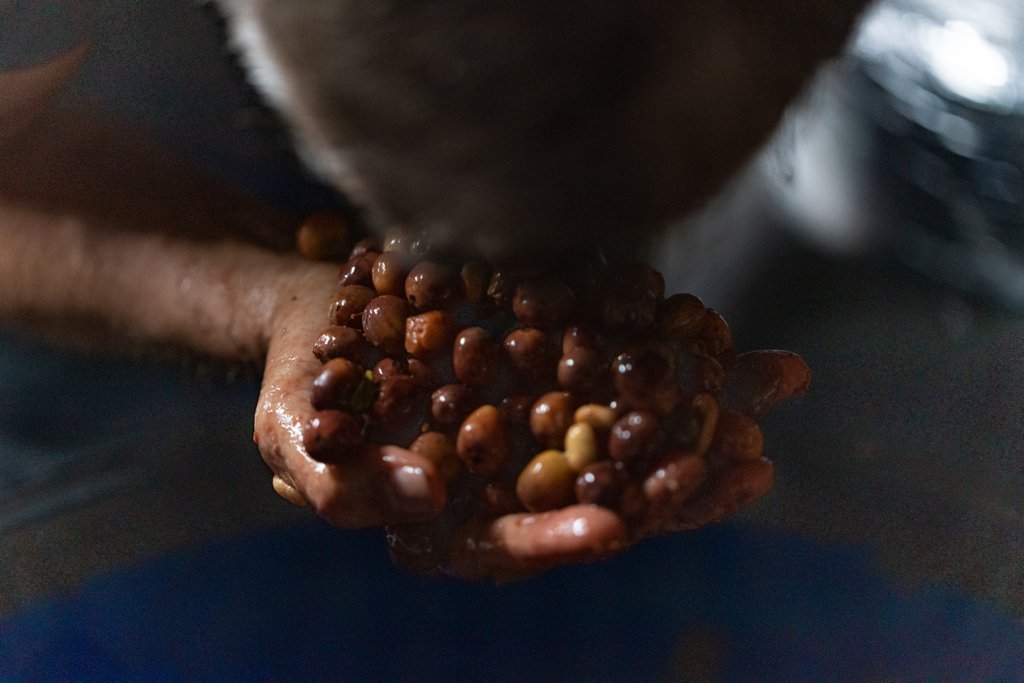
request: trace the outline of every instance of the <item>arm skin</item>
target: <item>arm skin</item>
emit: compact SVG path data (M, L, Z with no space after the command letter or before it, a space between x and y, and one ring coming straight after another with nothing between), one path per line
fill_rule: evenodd
M308 388L320 365L310 352L338 277L336 267L311 263L279 249L290 242L295 222L211 179L168 152L97 114L45 110L0 143L0 320L22 322L74 336L75 329L106 333L105 344L126 348L171 344L231 361L264 364L264 379L254 421L254 438L267 465L323 518L341 527L367 527L427 520L442 510L446 493L443 479L430 462L403 447L371 447L343 466L321 464L311 459L302 446L300 427L312 412ZM487 569L453 560L453 573L477 578L509 578L556 565L596 558L620 546L625 531L617 517L600 509L581 506L524 526L516 516L479 525L474 534L488 551ZM0 80L9 93L13 83Z

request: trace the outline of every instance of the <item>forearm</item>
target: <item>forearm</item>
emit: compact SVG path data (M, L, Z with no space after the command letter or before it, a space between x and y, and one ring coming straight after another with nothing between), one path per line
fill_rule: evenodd
M260 359L266 348L269 322L286 289L312 266L280 249L290 243L295 220L222 184L149 140L104 117L81 112L50 111L27 135L0 145L0 321L16 319L88 341L169 344L228 359L248 361Z
M272 317L280 297L288 294L287 283L301 265L292 259L251 245L231 241L197 242L157 233L94 229L75 216L56 219L27 211L6 210L0 224L0 315L41 322L49 326L86 321L134 341L178 344L199 352L236 360L259 360L265 351Z

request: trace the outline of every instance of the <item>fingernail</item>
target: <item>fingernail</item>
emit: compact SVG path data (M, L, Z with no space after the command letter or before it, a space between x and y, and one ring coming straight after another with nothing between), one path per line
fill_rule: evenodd
M435 500L427 477L421 467L406 465L397 468L392 471L390 479L391 499L392 506L396 511L405 515L416 516L432 514L435 512Z

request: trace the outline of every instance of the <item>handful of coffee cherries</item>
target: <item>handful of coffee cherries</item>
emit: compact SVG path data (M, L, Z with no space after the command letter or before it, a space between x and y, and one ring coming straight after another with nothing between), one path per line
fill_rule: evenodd
M303 426L303 442L312 459L336 464L358 452L362 443L394 444L419 453L436 464L449 486L444 513L431 522L388 527L391 554L400 565L424 573L439 573L463 526L512 513L540 513L576 504L599 505L616 512L626 525L632 540L718 521L768 492L774 480L773 463L764 456L764 439L758 421L774 403L805 393L811 381L810 369L796 353L768 349L737 354L726 320L691 294L665 295L664 278L649 266L576 254L558 260L556 270L494 269L482 261L432 252L426 239L398 234L384 240L362 239L348 250L345 223L340 217L318 212L305 221L297 233L300 253L316 260L347 253L323 329L311 350L324 365L310 388L315 415Z

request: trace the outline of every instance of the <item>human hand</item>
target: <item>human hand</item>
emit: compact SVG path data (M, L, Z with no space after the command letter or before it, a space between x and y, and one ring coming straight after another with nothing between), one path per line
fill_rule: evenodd
M285 312L276 316L281 346L272 341L264 392L257 416L257 441L276 475L275 489L294 503L311 502L319 514L339 526L386 526L393 557L406 568L423 573L446 573L464 578L510 580L569 563L581 563L605 557L651 536L699 527L723 518L765 493L773 483L773 465L762 457L763 439L756 420L775 402L802 393L810 382L807 367L794 353L769 351L736 355L724 320L689 294L663 300L658 275L645 267L617 269L603 303L606 330L569 324L562 340L564 360L594 358L591 369L556 375L561 391L543 393L556 379L546 351L516 352L508 340L548 338L535 328L517 327L498 299L475 299L473 269L462 269L462 285L446 279L455 273L425 261L400 277L408 300L403 308L389 272L410 257L393 244L391 255L369 251L375 292L358 266L366 259L360 251L341 269L345 283L325 316L324 298L308 293L330 291L339 280L335 268L297 266L290 284L278 293ZM616 343L617 303L625 291L663 302L636 323L660 341ZM557 289L529 281L516 289L514 314L541 325L557 307ZM422 294L452 286L441 299L417 299ZM538 474L532 463L540 458L554 468ZM600 360L607 352L616 357L611 369ZM394 316L384 313L384 301L394 301ZM472 324L492 325L497 338ZM415 284L432 272L433 285ZM431 309L433 305L450 306L455 312ZM427 311L416 315L414 300ZM501 345L504 326L513 325Z
M275 474L275 489L291 502L310 505L318 515L334 525L347 528L387 526L396 529L414 530L431 520L444 525L447 520L439 519L448 496L444 479L432 461L408 449L392 445L366 444L340 462L328 464L312 459L303 443L302 427L315 412L310 399L310 386L322 367L310 350L323 324L327 300L321 295L337 285L336 267L305 263L280 275L279 304L273 317L262 389L256 412L254 438L265 461ZM626 535L622 520L612 511L593 505L578 505L550 513L505 515L496 518L481 516L460 526L460 541L440 551L448 554L428 570L443 570L464 578L511 578L563 564L595 560L623 547Z

